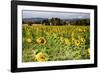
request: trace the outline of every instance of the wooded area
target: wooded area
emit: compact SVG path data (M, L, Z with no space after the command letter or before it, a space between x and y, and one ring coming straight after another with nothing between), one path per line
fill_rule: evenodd
M29 20L21 22L24 24L29 24L29 25L33 24L37 24L48 25L52 25L50 26L55 25L53 26L59 25L57 26L62 25L90 25L90 19L66 19L54 18L50 18L52 19L39 20L36 21L34 20L27 21Z

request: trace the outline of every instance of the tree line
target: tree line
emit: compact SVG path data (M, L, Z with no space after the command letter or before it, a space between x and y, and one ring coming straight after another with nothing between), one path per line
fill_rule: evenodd
M53 26L59 25L57 26L62 25L90 25L90 19L70 19L72 20L68 19L64 20L65 19L55 18L50 18L52 19L48 19L40 21L33 21L35 20L31 21L23 21L23 24L27 24L31 25L32 24L37 24L48 25L52 26L55 25Z

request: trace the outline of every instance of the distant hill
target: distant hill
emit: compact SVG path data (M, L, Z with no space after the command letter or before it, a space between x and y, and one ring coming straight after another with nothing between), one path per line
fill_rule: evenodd
M47 20L47 18L25 18L24 17L23 22L33 22L40 21Z

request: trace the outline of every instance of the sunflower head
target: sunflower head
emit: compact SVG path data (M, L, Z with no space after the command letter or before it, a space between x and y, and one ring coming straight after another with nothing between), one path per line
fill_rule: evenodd
M66 38L65 41L66 44L69 45L70 45L70 42L68 38Z
M85 42L85 39L84 38L80 38L81 42Z
M36 41L38 44L45 44L46 42L45 38L43 37L38 38Z
M39 62L45 62L47 60L45 56L42 52L38 52L40 53L36 54L36 60Z
M75 40L76 39L72 38L71 43L74 44L75 44Z
M82 32L82 29L77 30L80 32Z
M28 38L25 40L29 43L31 43L33 41L29 38Z
M75 40L75 45L79 46L80 45L80 41L79 40Z

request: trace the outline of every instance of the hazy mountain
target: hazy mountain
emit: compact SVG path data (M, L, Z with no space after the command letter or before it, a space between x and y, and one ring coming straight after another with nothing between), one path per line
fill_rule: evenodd
M28 22L26 21L30 22L39 21L47 20L47 18L25 18L22 20Z

